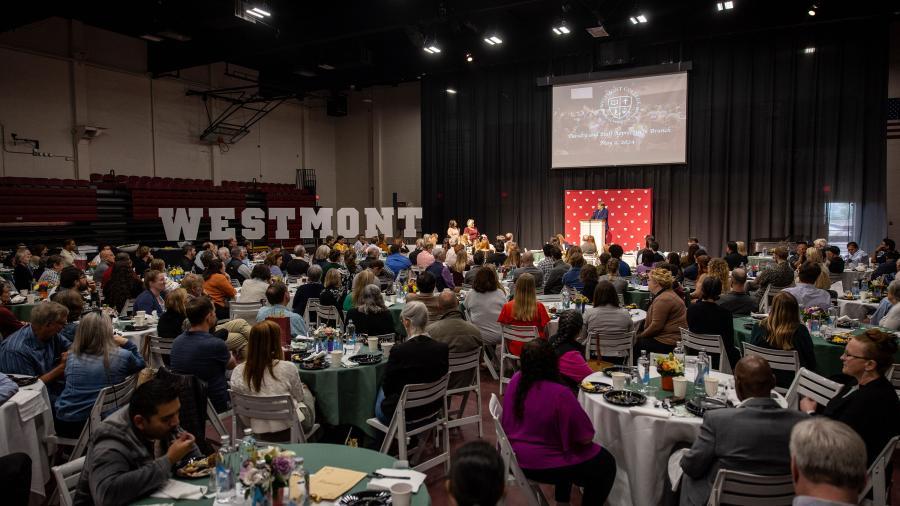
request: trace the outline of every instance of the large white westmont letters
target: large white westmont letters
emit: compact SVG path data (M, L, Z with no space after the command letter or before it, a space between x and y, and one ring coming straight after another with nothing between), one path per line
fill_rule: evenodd
M295 219L297 209L299 209L301 223L300 238L308 239L314 237L314 229L320 229L320 236L333 235L332 220L334 216L334 208L322 208L318 209L302 208L269 208L267 217L264 209L254 208L245 208L240 215L243 237L252 240L262 239L266 232L266 219L276 221L275 237L270 239L281 240L291 239L287 221ZM167 241L179 241L183 233L185 241L193 241L197 239L200 223L204 213L203 208L158 208L158 216L162 220ZM393 207L364 208L367 224L364 234L370 238L382 233L389 237L393 236ZM206 210L210 220L210 241L223 240L237 236L235 228L228 226L228 221L235 218L235 208L210 208ZM359 220L360 216L359 210L352 208L339 208L337 212L337 233L349 238L359 234L360 226ZM403 236L408 237L416 237L416 220L422 218L422 208L398 208L397 218L404 221Z
M376 237L379 232L385 234L386 237L393 237L393 232L392 225L393 211L393 207L383 207L379 210L375 208L365 208L364 211L366 218L366 222L365 237Z
M312 238L314 228L321 228L321 235L325 236L333 234L331 223L333 215L333 208L320 208L318 212L312 208L300 208L301 223L300 238Z
M162 220L167 240L172 241L179 241L183 230L185 240L190 241L196 240L203 212L203 208L190 208L186 210L183 208L171 209L173 208L158 208L158 217Z
M227 221L235 218L235 208L209 208L208 212L210 219L210 240L224 240L232 237L236 237L235 228L227 227L228 223Z

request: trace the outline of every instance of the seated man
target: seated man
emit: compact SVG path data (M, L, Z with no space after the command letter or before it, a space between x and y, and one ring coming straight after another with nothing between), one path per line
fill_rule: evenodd
M836 246L833 245L826 248L826 259L829 273L834 274L843 274L845 267L845 262L840 253L840 249Z
M387 266L386 268L384 261L376 259L369 263L368 269L371 270L375 277L377 283L382 290L384 290L391 287L396 277L395 273L391 271Z
M738 408L710 411L705 414L699 435L688 452L683 457L680 464L683 471L681 498L681 505L706 505L713 482L719 469L726 469L756 474L775 475L788 474L790 467L788 444L793 426L808 417L805 413L781 408L769 395L775 384L775 377L767 361L759 356L747 356L740 360L735 369L735 387L738 398L742 401Z
M469 286L473 285L475 277L477 273L484 265L485 259L485 255L483 251L477 251L472 255L473 264L469 270L465 272L464 279L464 283Z
M297 289L292 302L292 307L294 312L301 315L305 314L307 302L310 298L318 298L325 286L321 282L323 271L319 265L310 265L307 271L308 282L302 285ZM314 321L314 311L310 315L310 321Z
M815 417L795 425L791 433L790 442L791 461L790 466L796 496L793 504L799 506L804 505L811 506L815 505L846 506L858 504L858 497L866 483L866 449L864 443L856 432L845 424L822 417Z
M747 290L752 291L756 290L758 295L761 296L769 285L776 287L785 287L791 285L794 281L794 271L789 262L786 248L782 247L776 247L772 253L775 263L766 265L760 272L756 279L747 283Z
M229 402L228 388L225 376L226 369L233 369L236 363L225 342L208 331L215 326L217 320L212 302L207 297L197 297L186 303L186 315L191 327L175 339L171 349L171 365L174 372L193 375L207 383L209 398L218 413L228 410Z
M392 244L390 247L390 254L386 257L385 262L387 268L394 273L394 277L396 280L397 275L402 271L410 268L412 264L408 257L400 253L400 247L396 244Z
M798 277L799 281L796 286L785 289L784 291L792 295L797 301L800 307L801 311L807 308L816 306L825 310L831 306L831 297L827 290L820 289L815 287L815 283L822 271L821 267L817 264L813 262L807 262L801 265Z
M74 498L74 505L113 505L128 504L151 494L173 477L172 468L188 456L199 456L193 435L179 429L179 391L176 385L156 377L136 388L128 406L123 407L109 416L94 430L84 467L79 479ZM157 455L152 451L157 440L168 447L164 454Z
M96 283L92 280L88 280L84 272L75 266L70 266L63 269L60 274L59 283L55 290L51 290L50 299L55 300L58 295L67 290L73 290L80 294L83 298L88 297L99 305L99 294L96 288Z
M445 263L446 255L446 251L441 247L435 247L433 250L434 261L427 267L426 272L429 272L435 279L437 291L442 291L446 289L455 289L452 274Z
M285 283L277 282L269 286L266 290L265 294L269 305L260 308L257 314L256 321L260 322L271 316L273 317L280 316L290 318L291 336L303 335L304 336L308 335L307 325L302 316L290 310L286 305L290 300L290 295Z
M464 319L463 315L459 308L459 302L455 294L450 291L444 291L438 295L438 304L444 314L437 321L428 325L426 329L433 340L445 343L449 346L450 353L466 353L480 348L484 345L479 328ZM449 384L449 388L457 388L470 385L475 374L475 369L451 375Z
M543 271L534 265L533 260L533 253L527 251L521 255L521 267L514 269L512 273L514 282L517 281L520 275L526 273L532 274L535 279L535 284L538 289L543 289Z
M737 268L731 272L731 290L727 293L721 296L716 302L720 306L731 312L734 317L747 316L752 312L756 311L758 307L757 301L747 293L746 288L747 277L745 269Z
M38 377L47 386L52 400L61 392L64 385L64 375L66 360L71 342L59 333L67 325L68 309L63 305L53 302L45 302L35 306L31 315L31 324L20 329L0 342L0 372Z
M432 274L426 271L419 274L416 280L416 285L418 289L418 293L411 293L406 297L407 302L414 301L422 302L426 306L428 313L428 324L434 323L443 315L443 311L438 302L438 295L434 293L436 285L436 279Z
M571 267L562 260L562 252L560 248L554 247L550 254L554 262L544 278L544 294L560 294L563 286L563 277L569 269Z

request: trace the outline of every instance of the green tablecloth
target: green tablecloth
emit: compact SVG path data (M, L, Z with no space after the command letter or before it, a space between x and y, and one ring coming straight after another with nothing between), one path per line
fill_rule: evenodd
M399 341L406 337L406 333L404 328L400 320L400 315L402 311L405 306L405 303L396 303L388 307L393 320L395 332Z
M646 291L637 290L629 288L623 295L623 297L625 304L636 304L638 308L646 310L649 306L650 292Z
M817 373L823 376L828 377L841 373L842 365L840 358L844 350L845 346L828 343L822 336L812 336L812 339L817 366ZM741 342L750 342L751 330L746 328L744 324L753 323L756 321L748 316L741 318L734 318L733 322L734 328L734 335L737 341L735 344L742 350ZM858 329L853 331L854 334L862 333L866 328L872 327L865 325ZM900 362L900 351L895 356L895 362Z
M19 320L24 321L30 321L31 314L34 307L35 307L40 303L27 304L29 303L22 303L20 304L15 304L7 306L10 310Z
M359 448L353 448L341 445L308 443L300 444L278 445L283 448L293 450L299 456L304 458L304 465L311 475L324 466L333 466L368 473L380 468L390 468L396 460L390 456L370 450ZM145 504L173 503L180 505L213 505L213 499L173 501L166 499L145 498L132 504L138 505ZM412 505L421 506L431 505L427 487L423 484L417 493L412 496ZM365 490L369 479L365 478L350 490L356 492ZM194 480L182 480L197 485L207 485L208 477Z
M314 371L300 370L300 378L310 389L316 398L317 420L330 425L351 425L358 428L371 437L376 434L376 430L365 423L367 419L374 417L374 405L378 390L381 384L387 361L383 360L377 365L363 365L351 368L337 368Z

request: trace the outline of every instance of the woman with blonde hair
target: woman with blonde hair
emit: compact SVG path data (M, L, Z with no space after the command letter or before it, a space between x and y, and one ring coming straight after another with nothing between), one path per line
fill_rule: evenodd
M313 263L320 266L324 268L324 264L327 263L331 248L324 244L321 244L315 251L313 259Z
M78 437L88 418L99 393L103 388L120 383L145 367L145 361L134 344L124 337L114 335L111 318L100 312L93 312L84 316L78 325L65 367L65 387L55 403L56 433L65 437Z
M727 262L723 259L719 258L710 259L705 273L701 274L696 281L696 288L691 295L691 299L700 300L704 298L702 289L703 281L708 277L713 277L719 280L722 288L721 293L727 293L730 289L730 273Z
M460 235L460 231L456 220L451 219L448 224L447 236L451 241L458 240Z
M199 297L204 295L203 288L203 280L201 276L193 273L189 273L182 278L180 286L186 290L188 297Z
M815 287L825 290L830 290L831 284L830 276L821 251L815 247L813 248L808 248L806 252L806 262L813 262L820 266L821 271L822 271L816 280ZM799 273L799 268L797 270Z
M796 350L799 356L800 366L815 371L816 367L816 359L810 333L800 320L800 310L798 302L790 293L780 292L774 298L767 317L752 328L750 340L751 344L765 348L777 350ZM775 370L776 382L779 387L788 388L793 380L794 374L790 372Z
M157 335L163 338L173 339L179 335L184 331L183 324L186 317L186 304L190 296L185 288L179 288L169 293L165 299L165 306L166 310L160 317L157 326ZM149 343L149 338L144 341Z
M455 262L450 266L450 270L453 277L454 286L461 287L464 282L464 275L469 262L468 255L465 250L465 248L457 246Z
M549 315L544 305L537 301L535 278L530 274L525 272L516 280L514 298L503 306L497 321L502 324L520 326L531 326L536 327L541 338L546 339L546 327L550 320ZM508 346L510 352L516 355L520 355L523 343L515 342L510 342Z
M737 249L738 254L739 254L744 257L748 256L746 243L743 241L736 241Z
M475 224L474 219L470 218L467 221L465 229L463 231L463 235L466 236L466 240L471 244L475 243L479 236L479 232Z
M264 320L251 327L246 361L236 366L231 375L231 389L245 395L264 397L289 395L293 401L296 415L305 433L313 427L315 420L315 400L308 388L301 381L295 365L284 359L281 343L281 329L275 322ZM285 442L290 440L291 422L249 418L241 418L244 425L253 429L256 436L265 441Z
M344 299L342 307L345 312L358 305L358 301L361 301L362 292L367 285L373 284L377 284L376 278L373 272L368 269L364 269L353 278L352 286L352 290Z
M645 350L649 353L670 353L680 339L680 329L688 327L686 316L686 307L683 301L673 289L675 280L670 270L665 268L655 268L649 272L648 286L653 298L648 310L644 330L638 337L634 350L635 356L639 356L640 352Z

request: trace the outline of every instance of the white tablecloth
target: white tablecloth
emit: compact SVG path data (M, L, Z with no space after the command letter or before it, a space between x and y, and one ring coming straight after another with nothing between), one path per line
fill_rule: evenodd
M610 451L616 459L617 467L616 479L608 500L610 505L628 506L633 505L650 506L659 504L662 498L668 458L675 444L681 442L692 443L699 433L702 419L695 417L662 417L632 413L631 409L606 403L602 395L587 394L580 390L578 397L580 403L590 418L595 429L594 441ZM611 379L600 373L594 373L585 379L611 384ZM712 371L710 375L724 379L731 376ZM661 409L652 408L649 400L645 407L654 412L665 412ZM655 368L651 368L651 377L657 376Z
M861 321L876 310L879 305L875 303L866 302L862 302L858 300L846 300L839 297L837 300L837 304L840 310L840 316L846 316L857 319Z
M45 493L45 485L51 477L49 467L48 454L51 450L47 448L46 439L55 434L50 401L46 387L39 381L32 385L21 387L18 393L0 407L0 455L20 452L29 455L32 461L32 471L31 492L43 497Z
M638 328L643 321L645 320L647 315L646 311L638 309L631 309L630 312L634 328ZM548 324L547 328L548 336L552 336L556 334L558 327L558 319L552 319ZM562 311L562 309L558 307L557 311ZM586 306L587 309L593 306ZM559 304L555 304L553 305L559 306ZM582 330L582 334L584 334L584 330Z

